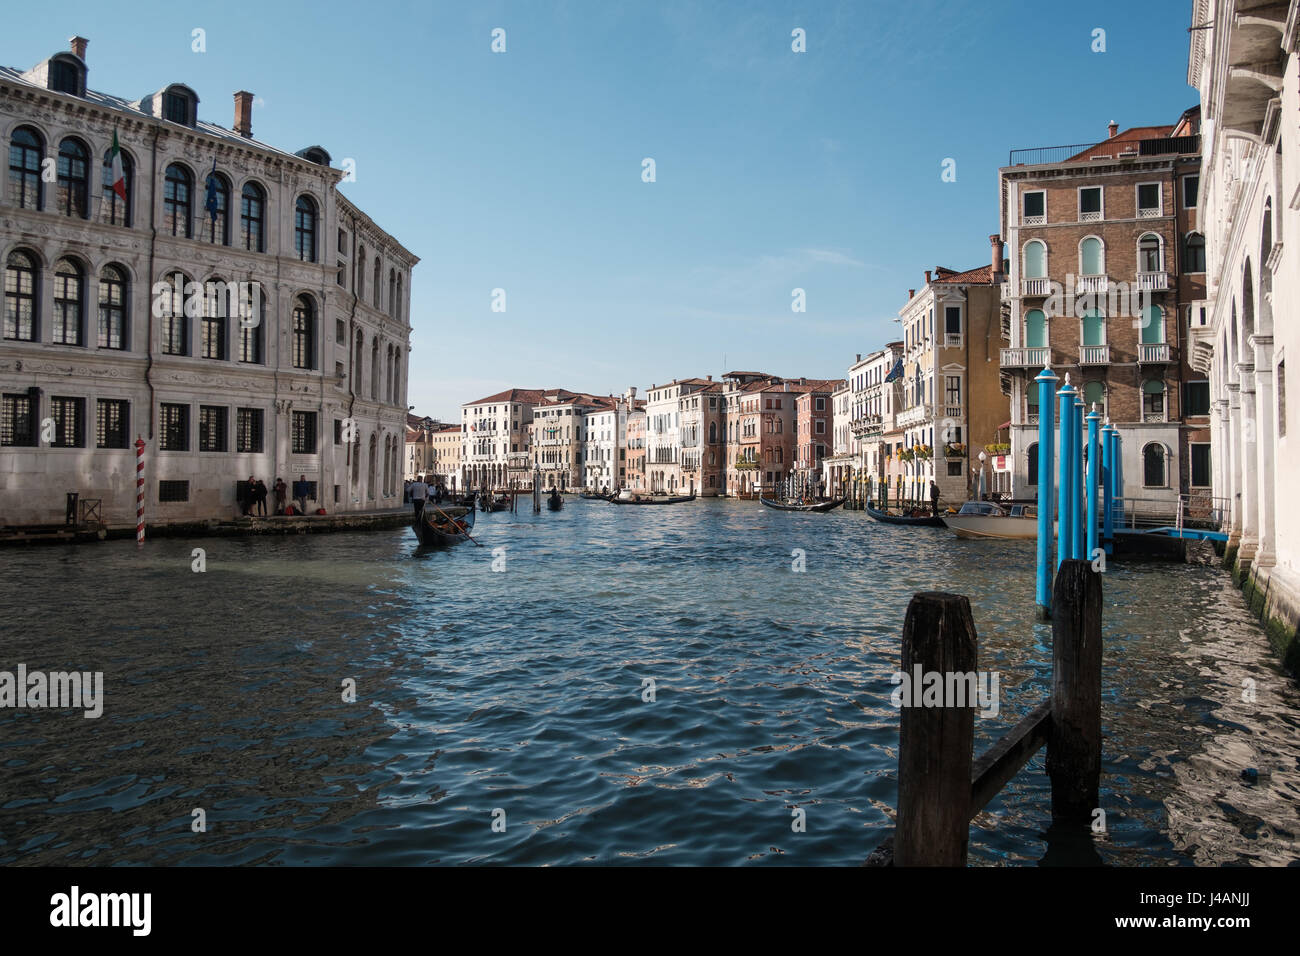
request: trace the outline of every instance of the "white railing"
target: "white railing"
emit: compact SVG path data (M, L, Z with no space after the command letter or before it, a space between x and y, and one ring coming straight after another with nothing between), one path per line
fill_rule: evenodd
M1157 344L1139 344L1139 363L1168 363L1170 359L1170 352L1168 343L1161 343Z
M1030 367L1042 367L1047 364L1049 348L1045 347L1023 347L1019 348L1006 348L1000 349L1000 365L1007 368Z
M1047 217L1044 213L1039 215L1031 216L1027 215L1022 217L1021 222L1021 226L1041 226L1046 224Z
M1137 211L1137 218L1156 218L1162 216L1162 211L1160 207L1150 207L1148 208L1139 208Z
M1076 291L1080 293L1103 293L1107 291L1108 287L1108 275L1081 275L1076 277Z
M962 333L945 333L944 338L944 348L961 348L963 341Z
M907 427L928 420L932 417L932 410L930 405L922 404L907 409L897 414L896 423L898 427Z
M963 407L960 405L946 405L944 409L946 418L959 419L963 417Z
M1100 221L1102 218L1102 211L1092 211L1090 212L1080 212L1079 217L1079 222L1091 222Z
M1142 421L1145 423L1159 423L1167 421L1167 412L1163 409L1159 411L1150 411L1144 410L1142 414Z
M1085 345L1080 347L1080 356L1079 361L1080 365L1093 365L1110 364L1109 345Z
M1046 276L1036 278L1024 278L1021 282L1023 296L1045 296L1049 294L1049 280Z
M1039 412L1029 412L1026 416L1026 424L1031 425L1039 425Z
M1155 272L1138 272L1137 277L1137 283L1140 291L1166 291L1169 287L1169 277L1167 272L1163 271Z

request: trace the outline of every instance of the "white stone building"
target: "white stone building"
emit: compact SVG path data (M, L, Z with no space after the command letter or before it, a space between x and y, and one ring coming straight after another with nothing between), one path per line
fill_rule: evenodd
M132 100L87 89L87 41L77 36L70 47L27 70L0 68L0 139L10 166L0 194L0 264L4 269L0 363L0 524L63 521L66 491L102 501L101 515L111 527L135 524L136 436L144 441L145 517L150 523L226 518L236 513L236 482L254 475L271 487L278 476L290 484L302 474L313 486L315 504L333 513L401 505L411 270L418 260L337 191L343 174L319 145L290 153L252 138L252 93L235 93L233 129L199 119L199 96L177 82ZM111 151L117 137L123 182L115 190Z
M592 409L583 416L582 426L583 438L583 487L607 492L627 487L627 464L626 429L628 412L635 400L636 388L630 388L622 397L609 397L608 403Z
M682 441L680 428L681 422L680 397L711 384L711 379L699 378L688 378L673 381L663 385L652 385L647 391L646 411L647 415L646 434L646 478L649 491L676 493L684 487L681 466Z

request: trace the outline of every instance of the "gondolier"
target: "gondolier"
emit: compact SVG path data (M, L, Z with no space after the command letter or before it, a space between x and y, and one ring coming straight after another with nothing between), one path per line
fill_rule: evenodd
M421 519L428 496L429 488L422 475L417 475L416 479L409 488L409 493L413 506L414 519L417 523Z
M939 512L940 490L936 482L931 479L930 486L930 496L932 507L932 514L937 516Z

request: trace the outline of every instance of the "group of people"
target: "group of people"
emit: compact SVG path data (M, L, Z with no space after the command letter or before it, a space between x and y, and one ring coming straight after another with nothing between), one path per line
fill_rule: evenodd
M269 490L265 482L250 475L246 481L239 483L237 498L243 516L267 516L267 499L270 493L274 494L275 501L273 514L278 516L289 513L286 508L286 498L289 488L282 478L276 478L273 488ZM300 479L293 483L293 494L297 507L297 514L306 514L306 503L311 494L310 483L306 480L305 475L300 475Z

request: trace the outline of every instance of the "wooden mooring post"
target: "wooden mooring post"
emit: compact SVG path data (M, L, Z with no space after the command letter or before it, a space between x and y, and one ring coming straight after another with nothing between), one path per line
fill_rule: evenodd
M974 761L972 752L974 711L978 705L968 692L961 706L946 697L936 706L905 697L900 722L898 810L894 834L882 842L866 861L867 866L965 866L970 822L1044 745L1048 748L1047 769L1051 784L1052 829L1059 833L1085 830L1099 802L1101 753L1100 708L1102 643L1101 630L1102 583L1088 560L1067 559L1057 571L1052 602L1053 656L1052 693ZM911 599L904 624L901 653L902 677L914 685L917 674L938 674L944 688L982 686L978 672L978 638L966 597L942 592L920 592Z

